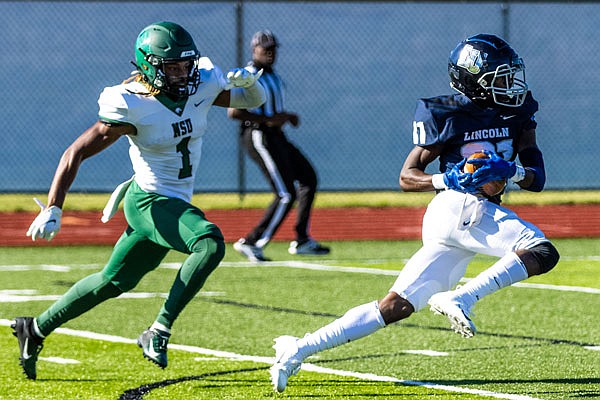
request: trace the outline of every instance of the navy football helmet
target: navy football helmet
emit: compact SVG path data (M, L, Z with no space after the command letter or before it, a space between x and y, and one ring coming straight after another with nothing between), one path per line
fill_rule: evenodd
M461 41L450 54L448 65L448 71L450 78L450 86L454 89L475 101L488 106L499 105L509 107L518 107L522 105L525 99L528 89L525 79L525 67L523 61L506 41L492 34L478 34Z

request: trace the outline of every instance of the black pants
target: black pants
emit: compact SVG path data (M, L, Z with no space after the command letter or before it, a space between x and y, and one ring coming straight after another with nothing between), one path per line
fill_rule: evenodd
M247 243L263 247L270 241L291 209L297 199L297 218L295 226L296 240L302 242L309 237L308 228L311 209L317 186L317 177L314 169L305 156L291 143L287 139L281 130L270 128L245 128L242 133L242 139L250 157L255 161L269 182L275 197L266 210L262 218L245 238Z

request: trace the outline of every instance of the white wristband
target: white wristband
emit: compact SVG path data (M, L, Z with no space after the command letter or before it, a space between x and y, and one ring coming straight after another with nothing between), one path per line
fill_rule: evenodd
M443 190L448 189L448 186L445 184L444 179L444 174L438 173L440 174L433 174L432 177L432 184L435 189L439 190Z
M517 183L525 179L525 170L523 166L517 165L515 174L510 178L513 182Z

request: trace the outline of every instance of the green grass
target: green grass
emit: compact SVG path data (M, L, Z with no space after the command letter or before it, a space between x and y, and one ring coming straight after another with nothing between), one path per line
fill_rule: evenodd
M422 193L410 193L398 191L389 191L385 192L318 192L314 207L326 208L337 207L387 207L426 206L433 196L432 192ZM504 197L505 203L509 205L534 204L542 205L553 204L595 204L600 203L600 191L546 191L539 193L534 193L518 190L514 190L507 193ZM215 209L263 208L272 200L272 193L251 193L241 196L235 193L197 193L192 200L195 205L204 210ZM95 194L89 193L72 193L67 196L64 209L73 210L93 211L102 210L109 197L110 193ZM0 212L21 211L38 211L39 207L31 200L34 196L46 202L46 194L0 194Z
M563 258L551 273L525 281L529 283L592 288L597 292L563 291L523 287L510 287L480 301L474 311L479 332L473 339L464 339L447 329L447 321L425 309L406 320L358 341L315 355L306 362L320 367L359 372L462 388L551 400L600 397L600 352L585 349L582 344L600 346L598 323L600 319L600 239L554 240ZM41 359L38 365L38 381L25 380L19 367L17 343L8 326L0 324L0 399L117 399L131 389L154 384L144 399L436 399L484 399L488 397L472 393L463 393L305 371L292 378L284 395L273 394L268 378L268 364L253 360L242 361L173 349L169 351L170 366L162 371L144 359L135 344L109 342L55 333L48 337L41 356L79 360L80 364L59 364ZM172 343L253 356L273 357L272 339L283 334L301 335L326 324L352 307L384 296L396 277L389 275L287 268L284 263L291 260L333 266L399 270L420 244L416 242L334 242L331 255L306 259L287 255L285 243L273 242L266 252L276 263L253 268L243 267L243 259L229 248L223 264L210 277L203 290L213 296L197 295L174 325ZM0 248L0 295L26 289L41 295L60 295L77 280L100 268L110 254L110 247L54 247ZM112 299L66 324L65 328L119 336L132 340L152 322L162 303L162 298ZM177 271L161 267L144 278L133 292L166 293ZM38 315L51 301L0 302L0 319L8 320L20 315ZM477 256L465 275L471 277L495 261L489 257ZM444 357L430 357L406 352L406 350L431 350L449 353ZM164 262L179 263L185 256L172 252ZM44 264L71 266L68 271L44 268ZM30 266L21 270L2 268L11 265Z

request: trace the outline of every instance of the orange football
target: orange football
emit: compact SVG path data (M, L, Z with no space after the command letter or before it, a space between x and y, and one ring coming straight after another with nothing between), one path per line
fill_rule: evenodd
M498 194L503 191L506 185L506 180L495 180L497 181L492 181L485 184L479 189L488 196L494 196ZM478 167L475 165L467 162L464 167L464 173L471 173L475 172ZM488 158L488 155L482 152L475 152L466 159L469 160L479 158Z

